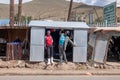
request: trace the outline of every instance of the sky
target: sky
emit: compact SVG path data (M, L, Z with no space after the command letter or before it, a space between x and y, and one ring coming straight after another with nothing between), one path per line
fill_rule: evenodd
M10 4L10 0L0 0L0 3L5 4ZM23 0L23 3L29 2L33 0ZM18 4L19 0L14 0L14 3L17 4Z
M80 3L80 2L84 3L88 5L101 6L105 6L107 4L117 1L117 6L120 7L120 0L72 0L75 2ZM10 0L0 0L0 3L5 4L9 4L10 2ZM23 3L29 2L33 0L23 0ZM20 0L14 0L15 2L13 3L18 4L18 1ZM67 0L65 1L69 1L71 0Z
M102 6L104 6L110 3L117 1L117 6L120 7L120 0L72 0L75 2L80 3L81 2L86 4L89 5ZM70 0L65 0L68 1L72 1Z

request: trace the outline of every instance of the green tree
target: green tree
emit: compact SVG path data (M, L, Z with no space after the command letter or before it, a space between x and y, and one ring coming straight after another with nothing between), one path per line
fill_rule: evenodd
M30 17L29 15L27 18L27 23L29 23L32 19L31 15Z
M14 17L14 21L17 22L18 20L18 15L17 13Z
M27 17L22 15L21 17L21 21L22 23L26 23L27 20L28 25L29 23L32 19L32 17L30 16ZM18 15L17 13L14 17L14 21L17 22L18 22Z

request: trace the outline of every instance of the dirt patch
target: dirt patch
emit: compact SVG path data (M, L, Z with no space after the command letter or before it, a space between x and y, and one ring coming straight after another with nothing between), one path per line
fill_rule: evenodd
M46 65L45 62L42 62L38 63L25 63L25 68L32 68L35 69L33 68L38 69L44 69Z
M48 65L44 62L36 62L38 63L34 62L29 62L21 60L16 60L6 61L0 60L0 68L28 68L33 69L48 70L79 70L94 69L120 69L120 66L115 66L107 65L103 65L99 64L101 65L96 64L93 66L87 65L89 64L84 64L78 63L68 62L67 64L65 63L61 63L61 64L56 62L52 63L54 64Z
M68 64L65 63L57 64L56 67L57 70L76 70L76 68L77 68L75 64L71 62L66 63Z

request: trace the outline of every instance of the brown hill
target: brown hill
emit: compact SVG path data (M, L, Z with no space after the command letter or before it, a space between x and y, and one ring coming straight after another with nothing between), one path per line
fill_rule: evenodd
M69 6L69 2L67 2L64 0L32 0L34 1L24 4L23 5L23 9L22 14L26 16L32 16L33 19L46 19L61 20L66 19L67 17ZM74 3L73 5L73 9L71 10L76 11L80 13L84 12L84 14L85 12L84 17L85 15L88 20L88 14L90 10L93 10L94 6L92 7L93 6L88 6L84 4L80 3L82 4ZM9 5L0 4L0 18L9 18ZM98 7L96 7L97 12L99 17L102 16L102 8ZM19 5L15 5L15 12L16 14L18 10L17 7ZM97 18L95 13L94 15L94 19Z

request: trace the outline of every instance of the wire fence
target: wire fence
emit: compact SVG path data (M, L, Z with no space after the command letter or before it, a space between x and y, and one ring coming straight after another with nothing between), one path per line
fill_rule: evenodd
M103 22L97 22L99 23L89 24L87 25L90 27L119 27L120 25L120 23L114 24L116 23L110 24Z

